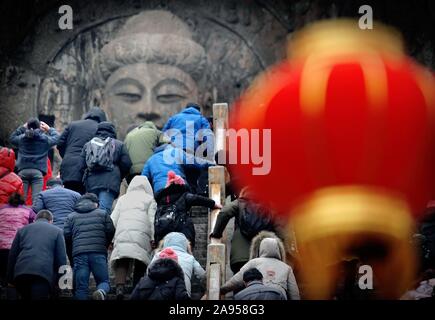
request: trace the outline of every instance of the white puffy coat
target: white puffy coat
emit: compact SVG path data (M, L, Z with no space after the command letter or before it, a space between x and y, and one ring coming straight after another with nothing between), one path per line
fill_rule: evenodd
M152 258L152 250L150 242L154 237L154 219L157 206L153 196L153 192L150 184L148 180L145 176L136 176L131 182L127 190L127 193L119 198L111 215L116 230L114 240L114 247L110 259L110 263L112 267L115 261L119 259L128 258L139 260L148 265Z

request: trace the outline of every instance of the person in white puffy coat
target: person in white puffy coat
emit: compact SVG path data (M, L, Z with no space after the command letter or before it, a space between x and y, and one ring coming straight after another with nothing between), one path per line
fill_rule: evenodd
M125 291L125 286L127 277L131 272L134 266L133 281L133 287L137 284L140 279L145 273L147 267L150 263L152 258L152 242L154 238L154 219L157 206L153 195L153 191L148 179L144 176L136 176L130 183L126 194L119 198L111 215L116 231L114 239L113 250L110 259L110 264L115 273L116 293L119 300L123 299Z

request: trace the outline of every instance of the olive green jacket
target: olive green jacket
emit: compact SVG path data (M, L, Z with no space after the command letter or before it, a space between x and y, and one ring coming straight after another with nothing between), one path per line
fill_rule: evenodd
M155 147L161 144L165 140L161 131L157 129L153 122L149 121L143 122L143 124L129 132L126 137L124 142L129 154L132 164L130 171L130 174L141 174L143 168L145 163L148 159L153 153Z

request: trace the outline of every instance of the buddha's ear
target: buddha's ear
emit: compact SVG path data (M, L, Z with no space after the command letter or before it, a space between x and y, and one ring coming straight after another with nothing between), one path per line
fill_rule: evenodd
M103 108L104 100L103 94L104 96L104 90L100 89L94 89L89 93L90 95L90 106L95 107L100 107L105 111L107 110Z
M109 107L107 96L107 93L104 91L106 90L99 90L100 92L100 94L98 98L99 102L98 100L99 105L101 108L106 114L108 121L113 121L113 116L111 111L113 111Z

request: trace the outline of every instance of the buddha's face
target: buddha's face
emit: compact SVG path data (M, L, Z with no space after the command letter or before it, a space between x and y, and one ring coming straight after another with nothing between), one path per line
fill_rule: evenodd
M154 122L159 127L163 126L170 116L178 112L190 101L197 101L198 97L198 90L196 84L189 74L174 66L157 64L136 63L119 68L108 78L105 88L104 110L108 113L110 119L116 125L118 132L120 138L124 138L128 128L141 121L135 116L139 113L157 113L162 117Z

